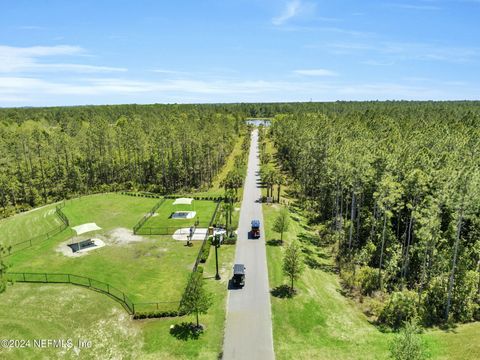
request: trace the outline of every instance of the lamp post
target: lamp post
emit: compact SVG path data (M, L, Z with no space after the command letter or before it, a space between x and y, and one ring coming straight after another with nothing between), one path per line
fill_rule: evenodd
M218 261L218 249L220 246L220 245L223 240L223 235L221 234L216 234L214 237L213 245L215 246L215 250L216 266L216 273L215 278L216 280L220 280L221 278L219 274Z

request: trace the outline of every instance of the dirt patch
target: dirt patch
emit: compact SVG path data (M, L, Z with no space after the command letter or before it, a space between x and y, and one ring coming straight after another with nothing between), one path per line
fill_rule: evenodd
M117 228L113 230L106 234L109 239L111 243L116 244L120 244L120 245L132 243L139 242L146 240L144 237L136 235L133 234L132 230L125 228Z

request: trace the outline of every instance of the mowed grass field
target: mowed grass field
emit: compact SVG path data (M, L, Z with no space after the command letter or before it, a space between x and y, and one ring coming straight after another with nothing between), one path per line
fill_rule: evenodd
M283 299L271 296L272 305L273 331L276 359L389 359L389 345L395 335L391 333L383 333L369 321L353 301L343 296L338 276L335 271L330 250L316 246L311 240L313 235L301 213L291 212L291 222L289 231L284 236L285 244L298 238L302 245L307 266L296 286L298 293L293 299ZM455 359L472 360L480 358L480 323L461 325L449 332L437 329L427 329L422 336L426 347L432 359ZM282 274L284 246L267 245L267 253L270 287L274 288L289 281ZM279 204L263 205L266 236L266 240L279 239L280 235L271 230L275 218L282 208Z
M213 201L203 200L193 200L191 205L181 204L173 205L176 199L166 199L156 212L155 216L150 217L143 226L142 228L165 228L174 229L192 227L198 219L199 223L198 227L202 227L204 228L208 226L216 208L217 203ZM187 219L174 219L170 217L176 211L195 211L196 213L195 218Z
M131 242L125 241L130 237L132 226L160 200L140 197L133 197L117 194L103 194L84 197L67 201L63 211L71 221L71 226L94 222L103 229L97 233L109 240L112 232L121 232L115 239L108 241L104 247L90 251L86 255L78 257L69 257L58 251L61 244L68 242L74 235L72 230L68 229L46 241L37 243L32 247L10 255L6 261L11 272L30 272L69 273L92 278L99 281L105 282L126 293L132 302L174 302L180 300L188 277L198 253L201 242L194 242L193 247L186 247L184 242L173 240L171 236L143 236ZM36 211L9 219L13 228L17 217L24 223L29 215L38 217ZM47 226L36 220L38 231L43 231ZM0 234L6 231L0 226Z
M0 349L0 359L144 359L182 359L217 359L222 347L226 300L227 285L231 272L235 246L223 246L220 250L219 261L222 279L218 281L214 280L215 268L215 258L212 250L204 272L206 289L212 294L213 304L207 314L200 316L200 321L207 329L198 339L186 339L174 337L169 331L171 325L194 321L194 316L140 320L132 320L119 304L107 296L84 288L71 285L51 284L30 284L18 283L8 287L6 292L0 295L0 332L3 338L22 339L72 339L75 345L79 339L92 341L92 348L76 349Z
M16 216L0 220L0 240L4 246L8 246L25 241L40 235L44 234L53 229L60 227L62 224L61 220L55 214L55 204L51 204L40 208L16 215Z

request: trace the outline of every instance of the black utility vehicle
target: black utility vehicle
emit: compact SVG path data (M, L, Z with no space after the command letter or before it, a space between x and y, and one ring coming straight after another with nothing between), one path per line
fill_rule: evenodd
M233 276L232 281L233 286L238 287L243 287L245 283L245 266L242 264L235 264L234 267L234 272Z

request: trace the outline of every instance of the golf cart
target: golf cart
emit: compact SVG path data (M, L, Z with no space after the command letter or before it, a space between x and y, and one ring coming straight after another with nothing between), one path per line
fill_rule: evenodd
M260 221L258 220L252 220L251 225L251 229L250 233L251 237L252 238L256 239L260 237Z
M232 281L233 286L238 287L243 287L245 283L245 266L242 264L235 264L234 267L234 272L233 276Z

